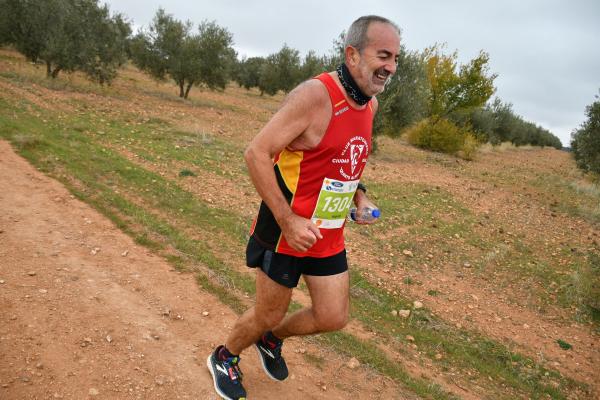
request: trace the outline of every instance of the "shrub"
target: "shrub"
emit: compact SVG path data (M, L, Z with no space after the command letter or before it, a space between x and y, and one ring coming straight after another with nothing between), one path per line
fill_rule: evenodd
M425 119L408 129L406 136L409 143L421 148L456 155L469 160L473 159L479 144L475 137L469 130L460 127L446 119L439 119L434 122L428 119Z
M473 134L466 132L464 138L464 142L462 147L458 154L462 158L468 160L473 160L480 144Z
M586 114L587 120L582 124L580 128L572 132L571 148L578 167L587 172L593 172L600 175L600 96L596 96L596 101L590 105L586 107Z

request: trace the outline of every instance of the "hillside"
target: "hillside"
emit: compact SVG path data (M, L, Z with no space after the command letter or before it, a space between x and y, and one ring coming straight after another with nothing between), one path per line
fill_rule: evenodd
M258 198L248 178L241 154L245 146L277 108L282 96L269 97L231 85L223 93L193 89L187 102L177 98L175 85L155 82L129 66L110 87L98 87L74 73L52 81L13 51L0 51L0 152L0 398L36 398L215 398L204 362L213 345L224 339L223 326L231 326L237 314L253 303L253 274L244 267L244 248L251 219L257 210ZM260 375L255 354L250 350L241 355L251 398L355 398L509 399L518 398L591 399L600 395L600 385L593 371L599 369L600 189L581 177L568 153L550 149L499 149L483 151L472 163L416 149L398 140L380 138L364 178L384 217L374 227L348 226L347 236L352 285L352 322L340 333L291 340L284 350L294 377L278 386ZM305 285L294 295L295 307L309 302ZM398 316L399 310L411 310L409 318Z

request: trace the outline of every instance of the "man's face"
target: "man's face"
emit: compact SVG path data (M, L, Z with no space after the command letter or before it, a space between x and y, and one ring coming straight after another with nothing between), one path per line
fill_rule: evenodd
M391 25L384 23L374 22L369 25L367 32L368 42L358 56L358 61L355 65L355 70L353 77L365 95L372 96L383 92L385 85L390 77L395 73L400 49L400 39L396 30Z

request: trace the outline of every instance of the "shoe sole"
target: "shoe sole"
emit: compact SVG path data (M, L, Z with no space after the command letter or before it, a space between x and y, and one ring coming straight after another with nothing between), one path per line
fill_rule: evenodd
M229 397L222 392L220 390L217 386L217 382L213 368L211 360L212 354L208 356L207 361L207 365L208 369L211 374L213 381L214 388L217 394L222 398L226 400L245 400L246 398L233 399Z
M283 380L278 379L271 374L268 370L265 363L263 354L262 353L258 345L254 344L255 349L258 353L259 358L264 371L271 380L278 382L282 382Z

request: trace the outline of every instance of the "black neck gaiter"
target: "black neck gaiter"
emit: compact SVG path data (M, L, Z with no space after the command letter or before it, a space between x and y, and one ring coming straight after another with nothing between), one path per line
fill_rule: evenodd
M371 100L372 96L368 96L363 93L358 86L355 81L352 77L348 68L344 62L336 70L340 81L346 92L356 103L362 106L366 104Z

